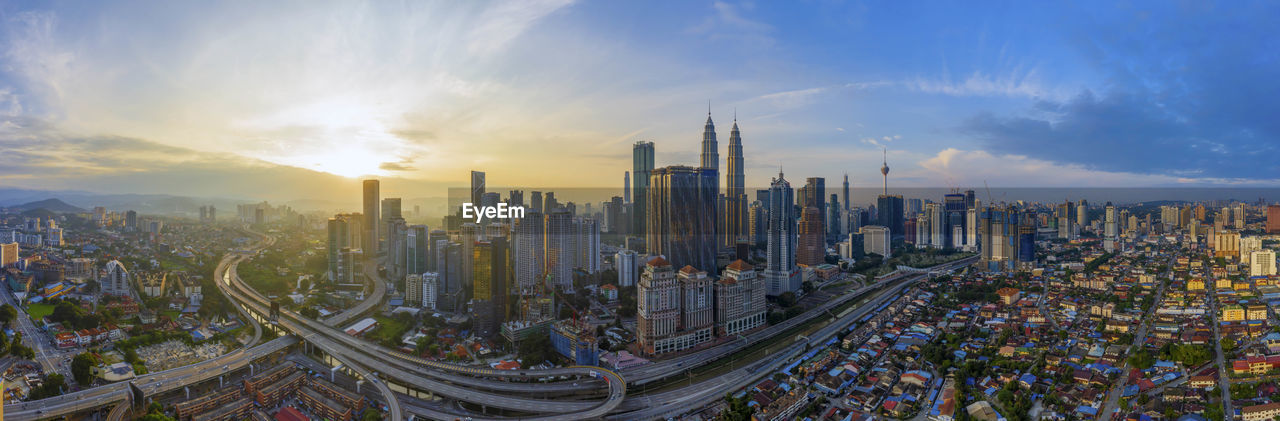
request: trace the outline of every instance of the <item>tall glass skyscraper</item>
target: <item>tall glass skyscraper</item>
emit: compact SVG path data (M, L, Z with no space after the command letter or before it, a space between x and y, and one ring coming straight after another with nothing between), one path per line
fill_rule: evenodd
M369 260L375 260L380 242L380 211L379 207L380 187L380 182L376 179L363 180L363 227L365 231L361 247L364 251L364 257Z
M714 169L683 166L671 166L653 170L648 196L646 241L649 254L662 255L675 267L689 265L713 275L717 272L716 263L717 241L717 174Z
M796 263L796 220L794 201L794 193L790 185L780 172L778 177L772 180L767 202L765 206L768 220L766 234L766 269L764 273L766 284L767 294L775 296L782 293L799 289L801 281Z
M735 116L730 135L728 150L725 197L722 234L723 241L722 246L734 246L740 237L747 235L747 208L748 202L745 191L744 159L740 133Z
M646 233L645 225L647 208L647 195L651 173L654 168L654 142L636 142L633 147L633 168L632 172L634 180L632 184L633 192L631 215L632 219L631 229L633 234L642 234Z

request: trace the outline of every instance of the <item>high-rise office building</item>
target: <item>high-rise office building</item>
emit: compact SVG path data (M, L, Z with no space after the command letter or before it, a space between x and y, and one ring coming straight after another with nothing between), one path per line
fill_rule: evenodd
M524 195L524 190L513 190L515 189L509 191L508 197L507 201L508 205L515 206L525 206Z
M405 293L404 297L405 305L416 306L422 306L423 302L422 292L422 274L418 273L412 273L405 276Z
M946 229L944 233L946 240L944 246L946 248L961 248L966 237L965 232L966 228L964 224L968 207L965 202L965 195L955 193L944 195L944 225Z
M862 235L864 252L868 254L874 253L880 255L886 259L892 257L891 250L891 233L886 227L880 226L865 226L860 228L860 234Z
M1273 204L1268 206L1266 212L1266 232L1272 234L1280 234L1280 205Z
M1256 236L1241 236L1239 239L1239 245L1238 247L1241 265L1246 266L1250 265L1252 252L1263 250L1263 244L1262 237Z
M636 334L641 353L647 356L661 355L688 349L711 340L712 326L707 326L696 330L684 329L681 325L681 285L670 263L661 257L655 257L646 264L637 286L637 301Z
M364 242L363 237L366 233L363 227L364 219L363 215L356 213L351 214L338 214L328 220L327 225L327 241L328 277L330 281L337 282L343 270L340 266L342 249L359 249Z
M766 243L767 219L763 202L757 201L751 204L748 208L748 222L750 243L754 245Z
M982 242L980 246L980 262L978 266L984 270L995 271L1008 271L1026 267L1034 264L1035 235L1036 231L1035 224L1029 220L1025 221L1018 210L1012 206L1005 209L990 207L981 212L977 228Z
M624 189L623 200L624 204L631 204L631 180L630 171L624 171Z
M408 226L405 243L405 272L408 274L420 274L429 271L428 264L428 258L430 254L430 232L427 225L416 224Z
M497 326L505 322L509 269L510 267L506 239L500 237L476 242L473 252L473 270L472 295L473 327L482 335L491 335L497 333Z
M776 296L785 292L793 292L799 289L801 284L800 273L796 265L796 233L797 223L792 188L780 171L778 177L772 180L765 208L767 220L766 239L766 269L764 273L767 294Z
M398 218L402 218L402 202L401 198L385 198L381 200L381 217L383 221L389 221Z
M117 260L111 260L104 266L105 276L99 282L99 288L103 294L119 296L131 296L129 277L129 271L125 268L124 264Z
M758 276L753 266L742 260L737 260L728 266L720 280L715 283L715 312L716 334L721 337L735 335L765 326L767 306L766 299L766 289L763 278Z
M533 294L540 289L545 271L544 264L546 238L545 225L546 221L543 215L536 211L527 211L524 217L518 220L513 231L512 255L515 285L521 295Z
M1250 258L1250 277L1267 276L1273 276L1277 274L1277 267L1276 254L1274 250L1266 249L1268 250L1257 250L1252 252Z
M438 309L439 283L439 277L438 273L432 272L425 272L420 275L421 293L420 292L421 301L421 307L429 311L434 311Z
M624 226L626 217L624 199L618 196L613 196L610 200L603 203L602 231L610 233L625 233Z
M681 311L680 326L685 331L699 332L698 335L706 335L706 341L710 339L714 322L714 302L712 280L705 271L698 270L691 266L685 266L678 272L677 277L680 287L680 307Z
M813 207L819 210L818 216L820 225L824 230L826 226L826 219L825 215L827 207L825 188L825 179L821 177L811 177L806 179L806 183L797 193L797 204L802 210L807 207Z
M821 210L812 206L805 206L802 211L801 217L798 224L798 242L796 252L796 264L811 267L822 263L825 255L825 231L822 226Z
M474 205L480 205L483 201L483 197L486 191L486 176L484 172L480 171L470 171L470 202Z
M542 192L538 191L530 191L530 200L529 205L532 210L539 213L545 213L543 208L544 202L543 196Z
M388 278L392 281L401 281L406 274L407 262L407 241L408 227L406 221L402 218L396 218L391 220L387 221L385 234L386 240L386 266Z
M125 216L125 227L126 231L138 231L138 216L136 211L132 210L127 210Z
M363 216L364 218L362 226L365 230L360 248L365 251L364 257L371 260L376 258L378 248L380 244L381 221L379 205L380 191L380 182L376 179L368 179L362 181L363 191Z
M621 249L614 255L615 268L618 275L617 286L624 287L635 285L638 279L640 269L638 259L638 254L634 251L626 249Z
M930 214L923 212L916 217L914 226L915 230L915 235L913 245L917 248L926 248L931 247L931 233L930 228L931 224L930 219ZM912 220L908 219L907 223L910 225Z
M850 193L850 185L848 175L846 172L843 176L842 201L844 207L843 210L848 210L852 208Z
M903 198L899 195L880 195L877 199L877 221L878 225L888 228L892 238L901 238L904 234L905 226L905 222L903 206Z
M1118 226L1117 224L1119 220L1116 207L1109 201L1105 203L1104 218L1104 238L1110 241L1114 242L1119 233Z
M600 257L600 231L598 223L593 218L574 218L574 223L577 267L588 273L594 273L599 272L601 268Z
M722 220L723 228L721 234L722 246L733 246L739 238L747 234L747 212L748 200L745 190L745 180L743 150L740 133L735 114L734 122L731 130L728 148L725 201Z
M547 191L543 196L543 203L542 212L545 214L549 214L553 211L557 210L562 207L557 200L554 192ZM565 209L569 211L572 217L572 209Z
M436 255L436 272L439 276L437 286L438 290L437 297L437 306L439 310L448 311L462 311L466 293L463 291L461 247L458 243L451 242L447 239L438 239L432 248Z
M716 170L706 168L693 168L685 166L670 166L653 170L650 180L648 199L646 244L650 255L661 255L674 265L684 266L688 265L716 274L717 232L717 215Z
M566 210L562 208L546 214L544 221L545 233L544 248L545 252L544 263L550 286L558 287L562 291L573 291L573 268L577 266L576 232L572 215Z
M20 248L18 242L10 242L6 243L0 244L0 268L4 268L14 264L18 261Z
M838 239L842 234L841 216L842 208L837 194L830 194L830 200L827 204L825 221L827 234L827 239Z
M632 172L634 180L633 187L634 191L632 200L631 215L632 219L631 228L633 234L644 235L646 231L648 189L650 181L651 172L654 168L654 142L636 142L633 146L633 165Z
M1082 230L1089 226L1090 222L1088 215L1088 202L1082 199L1077 205L1076 214L1076 223Z

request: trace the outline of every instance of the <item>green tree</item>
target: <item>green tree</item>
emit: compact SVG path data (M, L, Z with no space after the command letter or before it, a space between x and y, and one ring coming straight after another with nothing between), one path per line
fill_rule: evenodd
M86 386L90 385L93 379L92 370L99 363L92 353L85 352L79 354L74 357L71 363L71 371L76 382L82 385Z
M380 411L372 408L367 409L361 417L361 421L380 421L383 417Z
M3 306L0 306L0 323L6 324L6 325L15 320L17 315L16 310L12 305L8 304L4 304Z

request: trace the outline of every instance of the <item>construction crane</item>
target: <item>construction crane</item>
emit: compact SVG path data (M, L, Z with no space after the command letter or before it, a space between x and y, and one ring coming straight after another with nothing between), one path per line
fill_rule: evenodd
M993 200L987 180L984 179L984 187L985 187L988 198L988 206L994 206L994 204Z

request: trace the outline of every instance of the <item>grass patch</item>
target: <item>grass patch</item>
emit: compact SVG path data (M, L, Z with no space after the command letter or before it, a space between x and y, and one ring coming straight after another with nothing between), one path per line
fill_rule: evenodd
M50 304L37 303L39 304L29 304L26 310L27 312L33 320L38 320L49 315L51 315L54 310L55 306Z
M370 339L378 343L390 346L399 346L400 339L408 330L410 326L396 319L379 316L373 318L378 322L378 326L366 336Z

